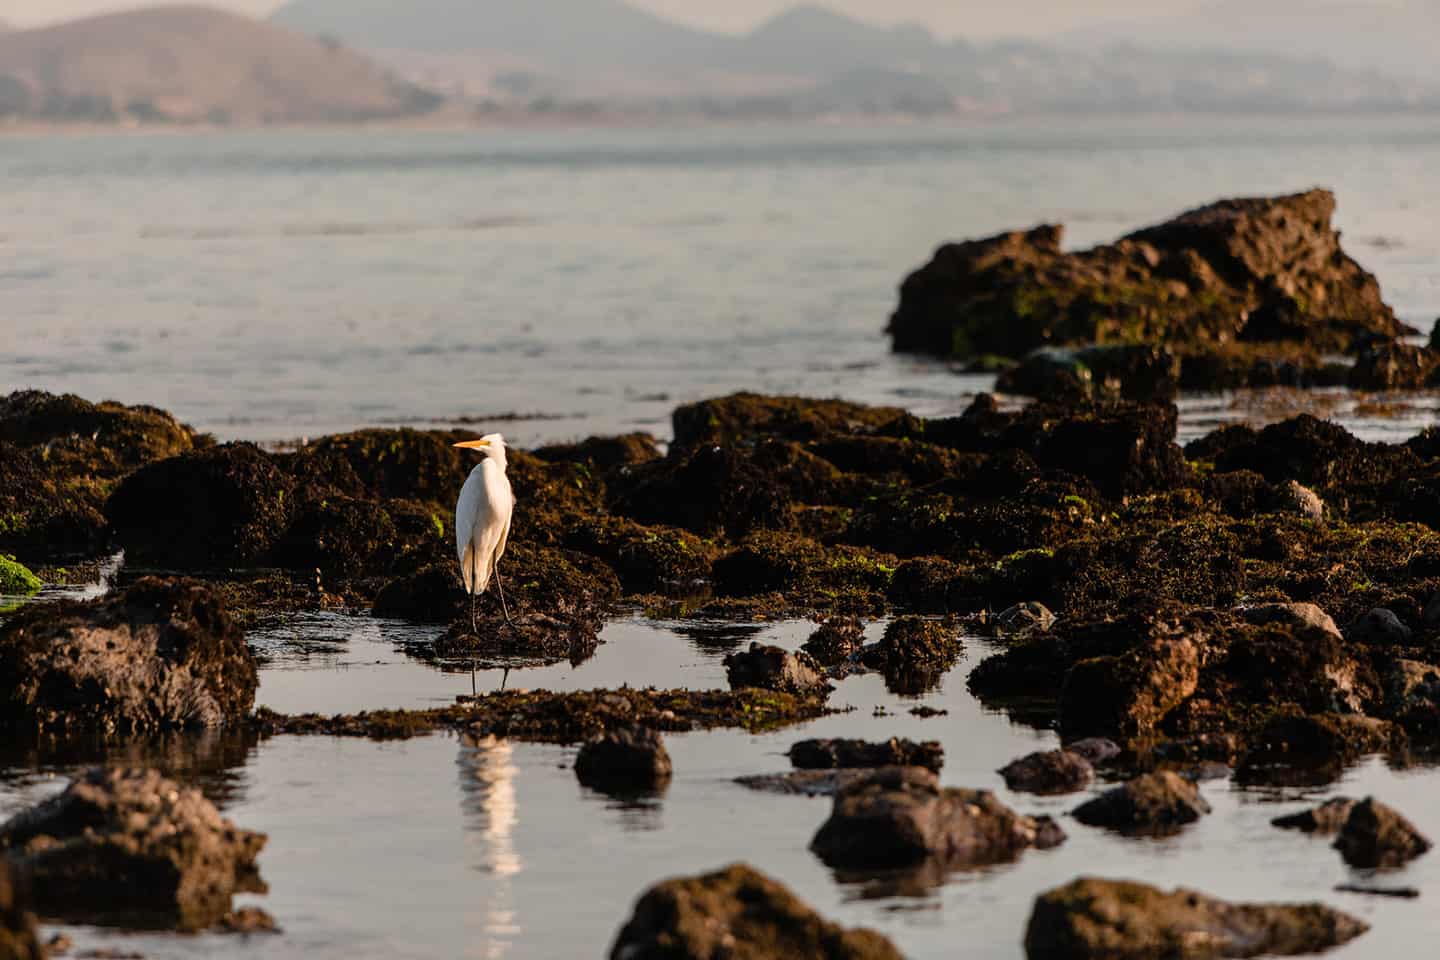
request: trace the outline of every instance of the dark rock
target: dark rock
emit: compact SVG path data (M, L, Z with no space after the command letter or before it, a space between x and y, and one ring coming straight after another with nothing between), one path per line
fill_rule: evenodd
M998 771L1005 781L1008 788L1014 791L1050 795L1064 794L1082 789L1090 783L1093 777L1093 767L1085 757L1067 750L1056 750L1033 753L1012 762Z
M29 560L64 556L70 553L93 553L106 545L107 524L100 510L103 500L98 484L66 482L47 461L42 448L28 449L0 441L0 546Z
M195 446L195 432L163 410L147 406L127 406L114 402L92 403L74 395L57 395L28 389L0 398L0 440L22 448L42 448L48 465L61 475L115 478L147 463L188 452Z
M1428 736L1440 729L1440 669L1430 664L1400 658L1391 665L1387 679L1386 706L1388 714L1410 732Z
M802 646L802 650L823 666L833 666L847 661L862 649L864 642L864 626L858 619L852 617L834 616L822 622Z
M541 459L553 462L587 463L604 470L643 463L660 458L661 454L654 436L647 433L635 432L617 436L591 437L578 443L552 445L535 449L532 454Z
M1088 734L1114 734L1132 736L1154 730L1166 715L1195 691L1199 675L1200 649L1205 640L1184 621L1157 619L1152 622L1148 642L1122 655L1098 657L1078 662L1066 674L1060 697L1061 727L1067 737Z
M1349 865L1358 868L1382 868L1397 867L1427 852L1431 847L1431 842L1425 837L1405 818L1391 808L1370 798L1355 803L1334 845Z
M1169 892L1135 882L1082 878L1038 896L1027 927L1025 945L1027 960L1132 960L1204 958L1312 954L1349 941L1369 930L1366 923L1322 904L1286 905L1231 904L1184 888Z
M944 750L938 741L913 742L907 739L892 738L883 743L849 739L816 739L797 742L790 748L788 755L793 765L800 769L867 768L891 766L919 766L938 773L943 764Z
M1074 815L1081 823L1131 832L1168 832L1197 820L1211 810L1194 783L1169 770L1141 775L1086 802L1074 810Z
M1380 685L1367 658L1357 658L1346 644L1323 627L1295 627L1276 621L1241 634L1232 640L1228 652L1207 675L1206 693L1223 686L1223 693L1215 693L1217 699L1270 711L1290 703L1307 713L1363 713L1368 705L1378 699Z
M425 567L415 573L388 582L377 595L372 611L375 616L410 620L423 623L448 623L468 612L468 602L457 563L441 563Z
M1219 201L1108 245L1070 254L1062 250L1062 228L1052 225L939 248L932 261L905 279L889 326L894 350L964 357L993 353L1014 357L1047 343L1162 342L1171 345L1221 343L1235 340L1248 329L1249 337L1302 338L1317 349L1345 350L1368 335L1397 336L1404 329L1381 299L1378 282L1340 249L1338 233L1330 226L1336 200L1329 191L1314 190L1293 196ZM1256 310L1288 301L1284 323L1251 316Z
M731 688L755 687L797 694L827 692L830 688L818 666L805 654L792 654L780 648L752 642L748 650L727 655L723 661Z
M1280 483L1275 492L1275 498L1279 511L1292 514L1308 520L1319 522L1324 518L1325 504L1314 491L1292 480Z
M118 594L87 603L62 602L25 609L0 628L0 726L54 730L67 729L133 733L185 727L214 727L243 718L252 708L257 687L256 661L215 590L196 581L146 578Z
M724 533L736 538L756 529L782 529L791 525L792 494L775 475L755 462L754 452L735 446L704 445L692 450L677 444L668 457L634 467L627 476L611 485L617 512L646 525L660 524L684 528L704 537Z
M69 922L199 930L212 926L230 913L234 893L264 892L255 861L267 837L235 828L198 790L181 786L150 770L96 769L73 781L63 793L19 814L0 827L0 845L32 879L37 908L42 914Z
M218 929L226 933L250 934L276 934L281 932L274 918L262 909L255 907L243 907L228 914L219 921Z
M1249 623L1259 625L1278 623L1301 628L1312 628L1322 630L1338 640L1343 639L1342 633L1332 618L1314 603L1269 603L1237 608L1237 612Z
M30 908L28 892L5 859L0 858L0 960L42 960L46 954L39 943L35 917Z
M671 760L660 735L653 729L631 725L612 729L586 742L579 751L575 764L575 771L581 783L607 793L624 792L656 792L668 785L672 775Z
M1057 825L1017 814L1002 804L989 792L940 787L934 773L919 767L889 767L849 782L837 793L831 815L814 837L810 847L831 867L880 868L910 865L932 858L954 868L1012 860L1029 846L1053 846L1064 839Z
M798 960L901 960L901 953L883 936L867 929L845 929L823 919L784 886L744 864L734 864L716 873L667 880L645 891L610 949L610 960L718 960L722 958L794 958Z
M393 500L415 500L453 506L454 501L475 463L468 451L458 450L452 444L462 437L458 434L402 428L398 429L372 429L323 437L302 450L303 458L313 459L318 465L304 467L312 476L321 475L328 477L338 493L358 498L368 498L386 502ZM351 490L341 481L347 478L358 480L361 487Z
M1412 887L1381 887L1373 885L1355 884L1339 884L1334 889L1338 892L1343 892L1403 899L1418 899L1421 895L1419 889Z
M1409 644L1414 633L1393 611L1382 608L1376 608L1369 611L1352 623L1346 631L1346 638L1352 642L1368 646L1389 647L1401 647Z
M957 624L948 620L935 620L914 616L901 616L889 623L879 643L864 648L859 657L867 666L884 672L888 687L895 692L908 695L919 695L934 687L946 671L953 665L964 649Z
M1440 626L1440 592L1430 598L1423 610L1422 617L1424 624L1429 627Z
M686 449L708 444L727 444L764 437L798 441L818 440L836 434L874 434L888 431L911 418L906 412L897 408L868 406L844 401L761 395L744 392L678 407L672 415L674 446Z
M1147 344L1123 344L1119 345L1100 345L1079 349L1044 347L1031 352L1017 365L1001 373L996 382L998 392L1036 397L1049 402L1067 402L1106 399L1121 399L1148 402L1173 400L1178 390L1181 361L1165 348Z
M1434 385L1440 369L1440 350L1395 341L1376 343L1362 351L1350 373L1349 385L1352 389L1374 391L1418 390Z
M259 562L289 526L294 506L294 481L266 454L253 444L228 444L149 464L125 479L106 504L105 512L130 561L181 569L243 567Z
M269 558L275 565L301 570L319 570L326 574L353 576L386 569L399 550L400 535L389 512L377 502L338 496L309 504L301 509L286 533L279 539Z
M715 551L714 546L686 530L664 526L643 526L632 521L602 516L587 517L569 530L561 541L566 548L596 557L612 568L627 592L657 592L685 595L705 586L711 580L711 567Z
M1369 754L1401 749L1408 743L1404 731L1394 723L1370 717L1351 714L1322 713L1309 715L1276 717L1251 739L1250 748L1243 761L1241 769L1268 764L1280 764L1296 767L1316 766L1333 767Z
M777 531L758 531L750 534L736 548L715 561L713 571L715 589L721 596L746 597L775 592L798 598L814 596L827 603L834 595L845 593L858 597L868 606L883 606L883 598L896 562L894 557L851 546L827 546L809 538Z
M1119 756L1122 752L1120 746L1109 739L1093 737L1070 742L1064 745L1064 750L1082 757L1094 766L1105 763Z
M1348 819L1357 801L1339 796L1316 807L1294 814L1272 819L1271 824L1282 829L1293 829L1308 833L1327 835L1339 833Z
M750 789L762 792L785 795L798 795L814 797L835 795L841 787L857 777L865 776L869 771L864 768L849 769L795 770L780 774L745 775L735 778L735 782Z

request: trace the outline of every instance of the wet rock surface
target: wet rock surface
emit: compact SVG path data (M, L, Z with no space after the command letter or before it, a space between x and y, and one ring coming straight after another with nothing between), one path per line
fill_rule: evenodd
M1365 868L1397 867L1427 852L1433 844L1406 819L1393 809L1368 797L1353 806L1334 844L1347 863L1354 867Z
M779 647L751 643L747 650L730 654L725 657L724 664L731 687L737 689L751 687L796 694L828 693L829 687L818 665L805 654L792 654Z
M1282 829L1292 829L1307 833L1326 835L1337 834L1343 828L1353 809L1356 801L1342 797L1332 799L1317 807L1294 814L1273 819L1271 824Z
M660 735L653 729L632 725L609 730L585 742L578 753L575 763L576 774L581 783L608 793L652 793L662 790L670 781L673 771L671 760Z
M117 594L95 602L46 604L25 610L0 627L0 723L13 730L87 730L108 733L137 733L177 728L214 727L243 720L252 708L258 683L256 661L216 591L196 580L147 578Z
M1162 833L1176 830L1209 814L1211 810L1195 783L1170 770L1141 775L1090 800L1075 809L1074 816L1081 823L1133 833Z
M883 742L870 742L852 739L825 739L800 741L791 746L788 755L793 765L799 769L866 768L893 766L919 766L938 773L943 765L944 751L939 741L914 742L907 739L893 738Z
M745 864L734 864L714 873L666 880L645 891L619 933L608 954L614 960L717 960L721 957L743 958L792 957L801 960L900 960L901 954L884 936L866 929L845 929L825 920L782 885Z
M1087 758L1068 749L1033 753L1013 761L998 771L1011 791L1050 795L1074 792L1087 786L1093 778L1093 766Z
M0 857L0 960L41 960L45 955L39 940L36 927L36 919L31 909L28 891L7 861Z
M95 769L76 780L62 793L0 825L0 848L31 878L38 912L70 922L199 930L215 925L231 912L231 899L235 893L264 892L255 860L266 842L265 836L235 828L198 790L177 785L151 769Z
M908 867L930 859L951 869L1012 860L1030 846L1049 847L1064 841L1063 831L1047 818L1037 819L1017 814L998 801L991 792L940 787L934 773L921 767L888 767L846 782L836 794L831 814L812 840L811 847L830 866L854 868Z
M1370 929L1365 922L1321 904L1234 904L1184 889L1168 892L1140 883L1084 877L1038 896L1024 938L1028 960L1193 958L1311 955L1349 941Z

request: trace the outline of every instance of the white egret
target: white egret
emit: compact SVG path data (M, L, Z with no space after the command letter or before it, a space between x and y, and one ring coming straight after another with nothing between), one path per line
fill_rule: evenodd
M507 463L505 441L501 434L496 433L474 440L456 443L455 447L482 451L483 459L471 472L462 488L456 505L455 522L457 549L464 585L471 598L472 631L476 630L475 610L476 598L486 590L493 574L498 588L506 623L510 621L498 565L507 543L515 499L506 472Z

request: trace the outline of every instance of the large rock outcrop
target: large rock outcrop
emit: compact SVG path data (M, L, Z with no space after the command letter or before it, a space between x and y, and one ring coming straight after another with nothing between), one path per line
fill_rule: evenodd
M655 885L643 894L610 950L610 960L769 960L782 957L792 960L900 960L902 954L882 935L866 929L845 929L822 918L784 886L745 864L734 864L714 873L673 879Z
M215 590L194 580L145 578L124 591L94 602L49 604L26 609L0 628L0 726L15 729L74 730L129 733L181 728L215 727L247 715L253 706L258 680L255 659Z
M234 893L264 891L255 861L267 837L235 828L197 789L183 787L152 770L95 769L76 780L62 793L0 825L0 848L31 878L37 908L42 914L69 922L199 930L216 925L229 913Z
M1168 892L1140 883L1090 878L1082 878L1045 893L1036 900L1026 932L1025 947L1028 960L1180 960L1227 957L1283 956L1315 953L1349 941L1369 930L1367 923L1321 904L1232 904L1184 889Z
M1331 221L1337 201L1330 191L1317 189L1289 196L1223 200L1093 249L1069 254L1062 249L1063 227L1051 225L941 247L931 261L905 279L889 328L894 350L956 356L995 354L1017 357L1046 344L1132 342L1202 345L1303 340L1316 349L1351 350L1368 336L1395 337L1404 330L1382 298L1377 280L1345 253Z

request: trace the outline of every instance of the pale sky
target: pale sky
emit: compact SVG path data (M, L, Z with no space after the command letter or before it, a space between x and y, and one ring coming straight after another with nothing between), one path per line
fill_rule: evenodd
M1002 35L1031 36L1062 32L1098 20L1161 16L1198 5L1199 0L1006 0L1002 4L990 0L821 0L824 5L873 22L913 21L923 23L940 33L979 37ZM795 0L631 0L637 4L682 21L721 29L738 30L750 27L766 17L795 4ZM0 0L0 18L20 26L60 21L74 17L149 4L121 0ZM213 5L255 15L265 15L281 5L277 0L208 0Z

